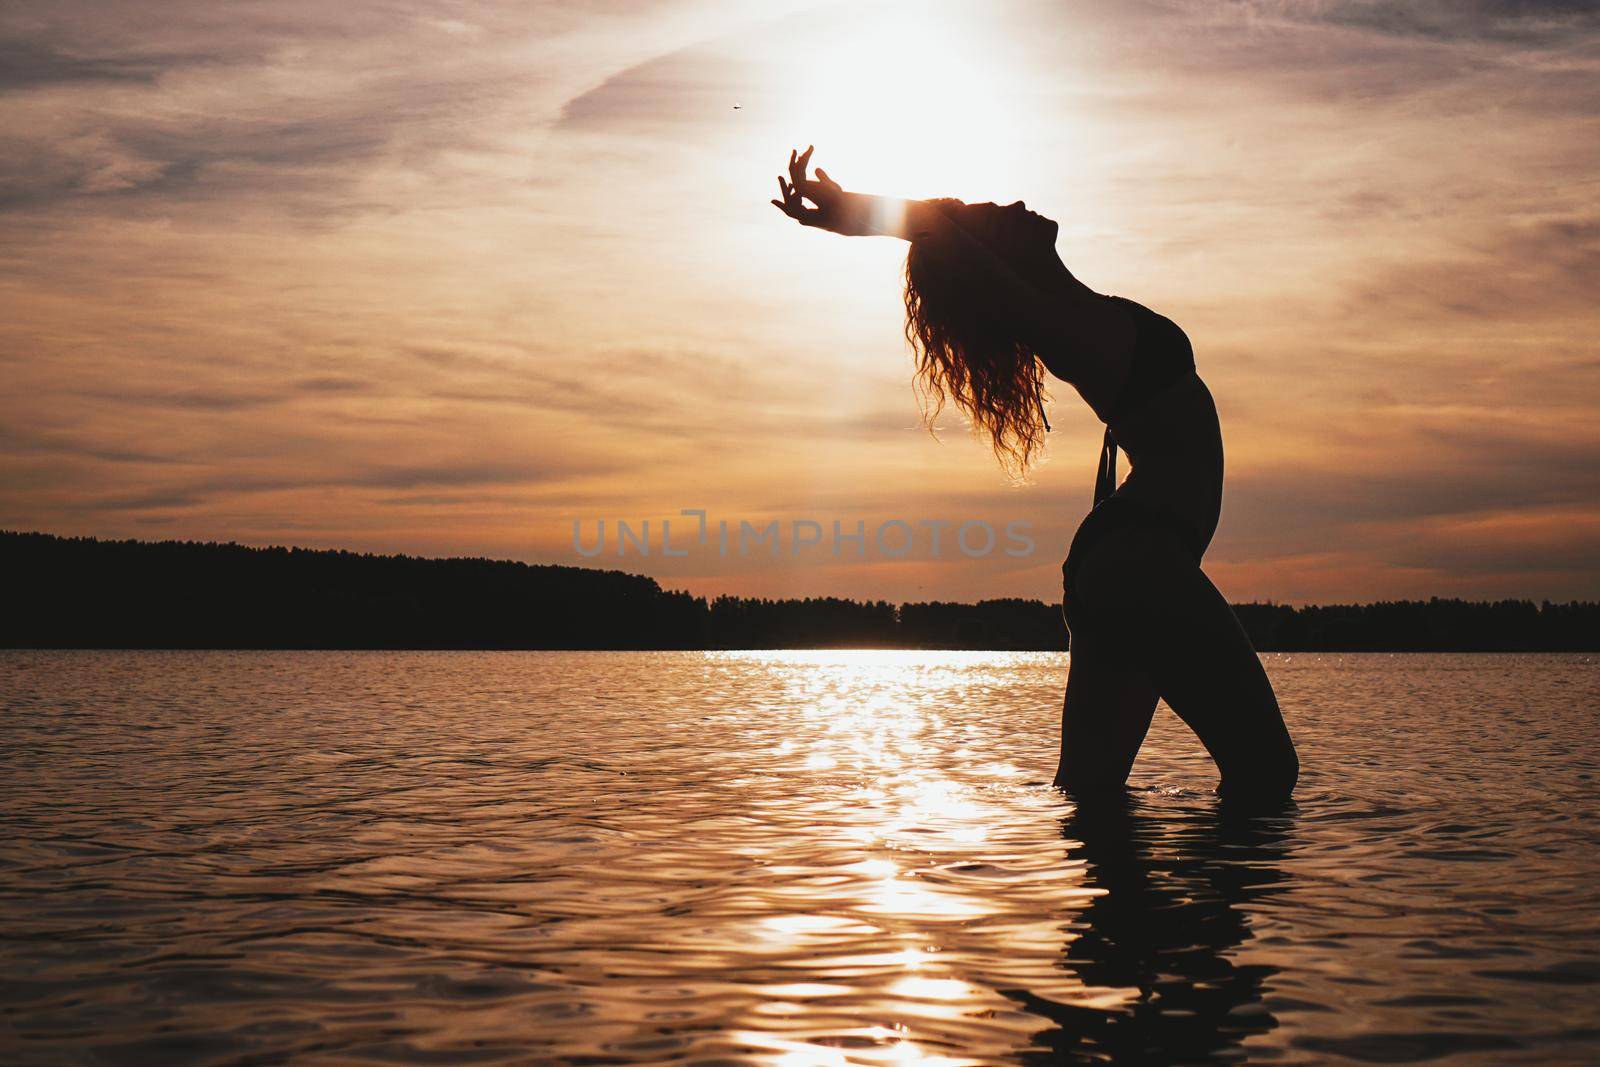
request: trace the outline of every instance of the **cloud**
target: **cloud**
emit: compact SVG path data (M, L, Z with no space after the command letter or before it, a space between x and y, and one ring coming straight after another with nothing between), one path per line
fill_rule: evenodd
M1115 20L1105 48L1123 70L1139 71L1156 65L1206 81L1208 90L1177 99L1160 88L1148 100L1156 107L1215 110L1223 99L1233 102L1269 87L1293 101L1335 101L1357 113L1402 106L1474 111L1594 114L1597 106L1591 87L1599 64L1592 45L1600 34L1600 13L1586 3L1502 3L1447 0L1242 0L1226 3L1174 3ZM1134 18L1142 19L1141 34L1124 32Z
M84 390L79 395L120 405L133 406L143 409L166 408L213 412L234 412L280 402L284 399L284 394L270 390L251 390L194 388L170 390L145 390L120 388L115 390Z
M362 393L374 391L376 387L374 383L361 378L345 375L322 375L301 379L291 384L297 392L319 394L339 394Z
M178 458L156 452L102 445L69 432L29 432L0 424L0 455L19 456L38 454L122 464L161 464L183 462Z
M563 132L660 130L664 125L695 126L711 116L728 116L734 103L751 98L752 83L759 83L740 61L703 44L685 51L656 57L618 72L564 103L553 128Z
M186 210L260 196L285 201L287 210L347 213L360 174L393 151L433 155L455 140L440 127L507 92L504 51L479 47L478 32L496 22L489 8L461 12L469 19L482 17L484 26L396 14L377 5L281 5L274 9L231 8L227 13L201 4L172 3L152 19L143 5L14 5L4 52L22 60L3 77L31 91L12 98L8 136L12 164L0 173L0 208L39 209L73 197L182 201ZM474 70L474 50L488 63Z
M1594 310L1594 294L1600 291L1600 213L1591 212L1502 222L1466 237L1452 255L1396 262L1378 251L1372 275L1350 294L1355 305L1365 309L1437 319L1491 321L1512 321L1558 315L1588 316Z
M39 87L77 83L124 82L154 82L162 70L174 62L176 57L103 57L73 55L36 40L0 38L0 94Z
M1586 0L1315 0L1311 2L1277 5L1291 14L1398 36L1447 40L1488 39L1526 45L1569 46L1573 36L1600 32L1600 12Z
M527 556L562 551L564 516L670 514L687 505L749 515L1022 517L1063 543L1087 505L1097 430L1066 385L1056 387L1054 459L1018 490L949 414L941 444L921 430L899 328L898 249L786 228L764 200L818 85L872 95L871 71L833 69L825 41L857 27L850 12L704 0L508 5L113 3L67 2L0 8L0 89L9 114L0 146L0 355L10 387L0 401L0 525L90 533L290 539L374 549ZM954 36L991 74L997 107L982 116L1008 158L876 158L869 130L838 173L899 173L1019 194L1061 217L1066 262L1093 286L1149 302L1188 329L1225 414L1231 477L1216 564L1246 597L1358 588L1416 593L1591 586L1597 438L1586 427L1596 389L1600 218L1593 209L1595 30L1590 12L1566 4L1097 3L920 4L919 21L974 29ZM904 596L908 570L726 571L727 588ZM1022 567L948 568L914 575L946 596L1054 595L1053 560Z

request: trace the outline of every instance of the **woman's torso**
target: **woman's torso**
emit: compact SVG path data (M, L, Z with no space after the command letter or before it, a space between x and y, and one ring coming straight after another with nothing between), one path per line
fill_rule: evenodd
M1110 426L1111 435L1129 460L1131 471L1111 499L1130 500L1176 516L1193 534L1192 544L1197 560L1211 540L1220 518L1224 461L1220 424L1213 399L1203 380L1191 369Z
M1131 471L1114 496L1174 516L1193 531L1197 554L1209 543L1220 516L1223 464L1220 427L1211 394L1196 373L1192 344L1184 331L1174 321L1126 297L1106 296L1127 309L1135 324L1135 340L1129 351L1127 372L1114 400L1097 412L1107 424L1112 437L1129 458Z

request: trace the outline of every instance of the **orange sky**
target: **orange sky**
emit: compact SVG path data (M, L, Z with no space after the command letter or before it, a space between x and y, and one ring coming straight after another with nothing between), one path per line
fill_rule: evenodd
M1229 465L1224 520L1207 567L1230 598L1328 602L1424 596L1600 598L1600 161L1600 17L1561 2L997 3L887 5L778 3L316 4L12 3L0 10L0 527L116 537L211 539L616 566L699 592L934 599L1057 595L1064 546L1089 503L1100 427L1067 386L1056 388L1050 461L1014 486L950 413L938 441L919 426L896 288L904 245L803 231L767 205L789 146L811 142L834 178L870 191L1026 202L1060 221L1062 258L1088 285L1147 303L1185 326L1223 415ZM716 552L716 520L782 525L781 556ZM971 559L949 542L962 521L995 527L997 548ZM652 522L652 555L616 554L616 520ZM891 518L917 534L903 559L876 550L870 534ZM867 553L830 551L832 522L868 528ZM574 520L590 542L606 519L607 553L587 561L573 548ZM1031 554L1005 556L1005 523L1030 523ZM795 521L820 523L823 546L793 553ZM688 545L695 507L713 522L711 543ZM922 522L950 521L937 559ZM662 518L687 556L661 558Z

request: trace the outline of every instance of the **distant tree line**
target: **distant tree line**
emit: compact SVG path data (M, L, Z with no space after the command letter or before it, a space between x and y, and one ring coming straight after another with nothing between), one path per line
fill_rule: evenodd
M0 573L8 592L8 608L0 616L0 643L8 647L246 648L626 648L697 647L704 630L706 603L687 594L664 592L653 579L618 572L473 559L433 559L213 543L113 541L0 532Z
M654 579L621 572L471 558L437 559L211 543L115 541L0 531L0 576L7 594L7 610L0 614L0 647L428 649L665 649L887 647L954 649L1064 650L1068 639L1057 605L1022 599L894 604L831 598L769 600L723 596L709 600L662 589ZM1600 651L1600 603L1471 602L1435 599L1350 606L1293 607L1268 603L1234 606L1258 648L1279 651Z
M1544 603L1521 600L1482 602L1435 598L1425 601L1398 601L1367 604L1293 607L1271 604L1235 604L1233 608L1259 650L1283 651L1600 651L1600 604L1590 602Z

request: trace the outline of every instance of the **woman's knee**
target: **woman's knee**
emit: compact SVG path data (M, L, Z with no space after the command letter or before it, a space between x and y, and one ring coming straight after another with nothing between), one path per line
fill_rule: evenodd
M1242 759L1237 755L1224 766L1218 793L1225 801L1262 805L1280 804L1290 798L1297 784L1300 770L1298 755L1285 729L1280 738L1263 739Z

